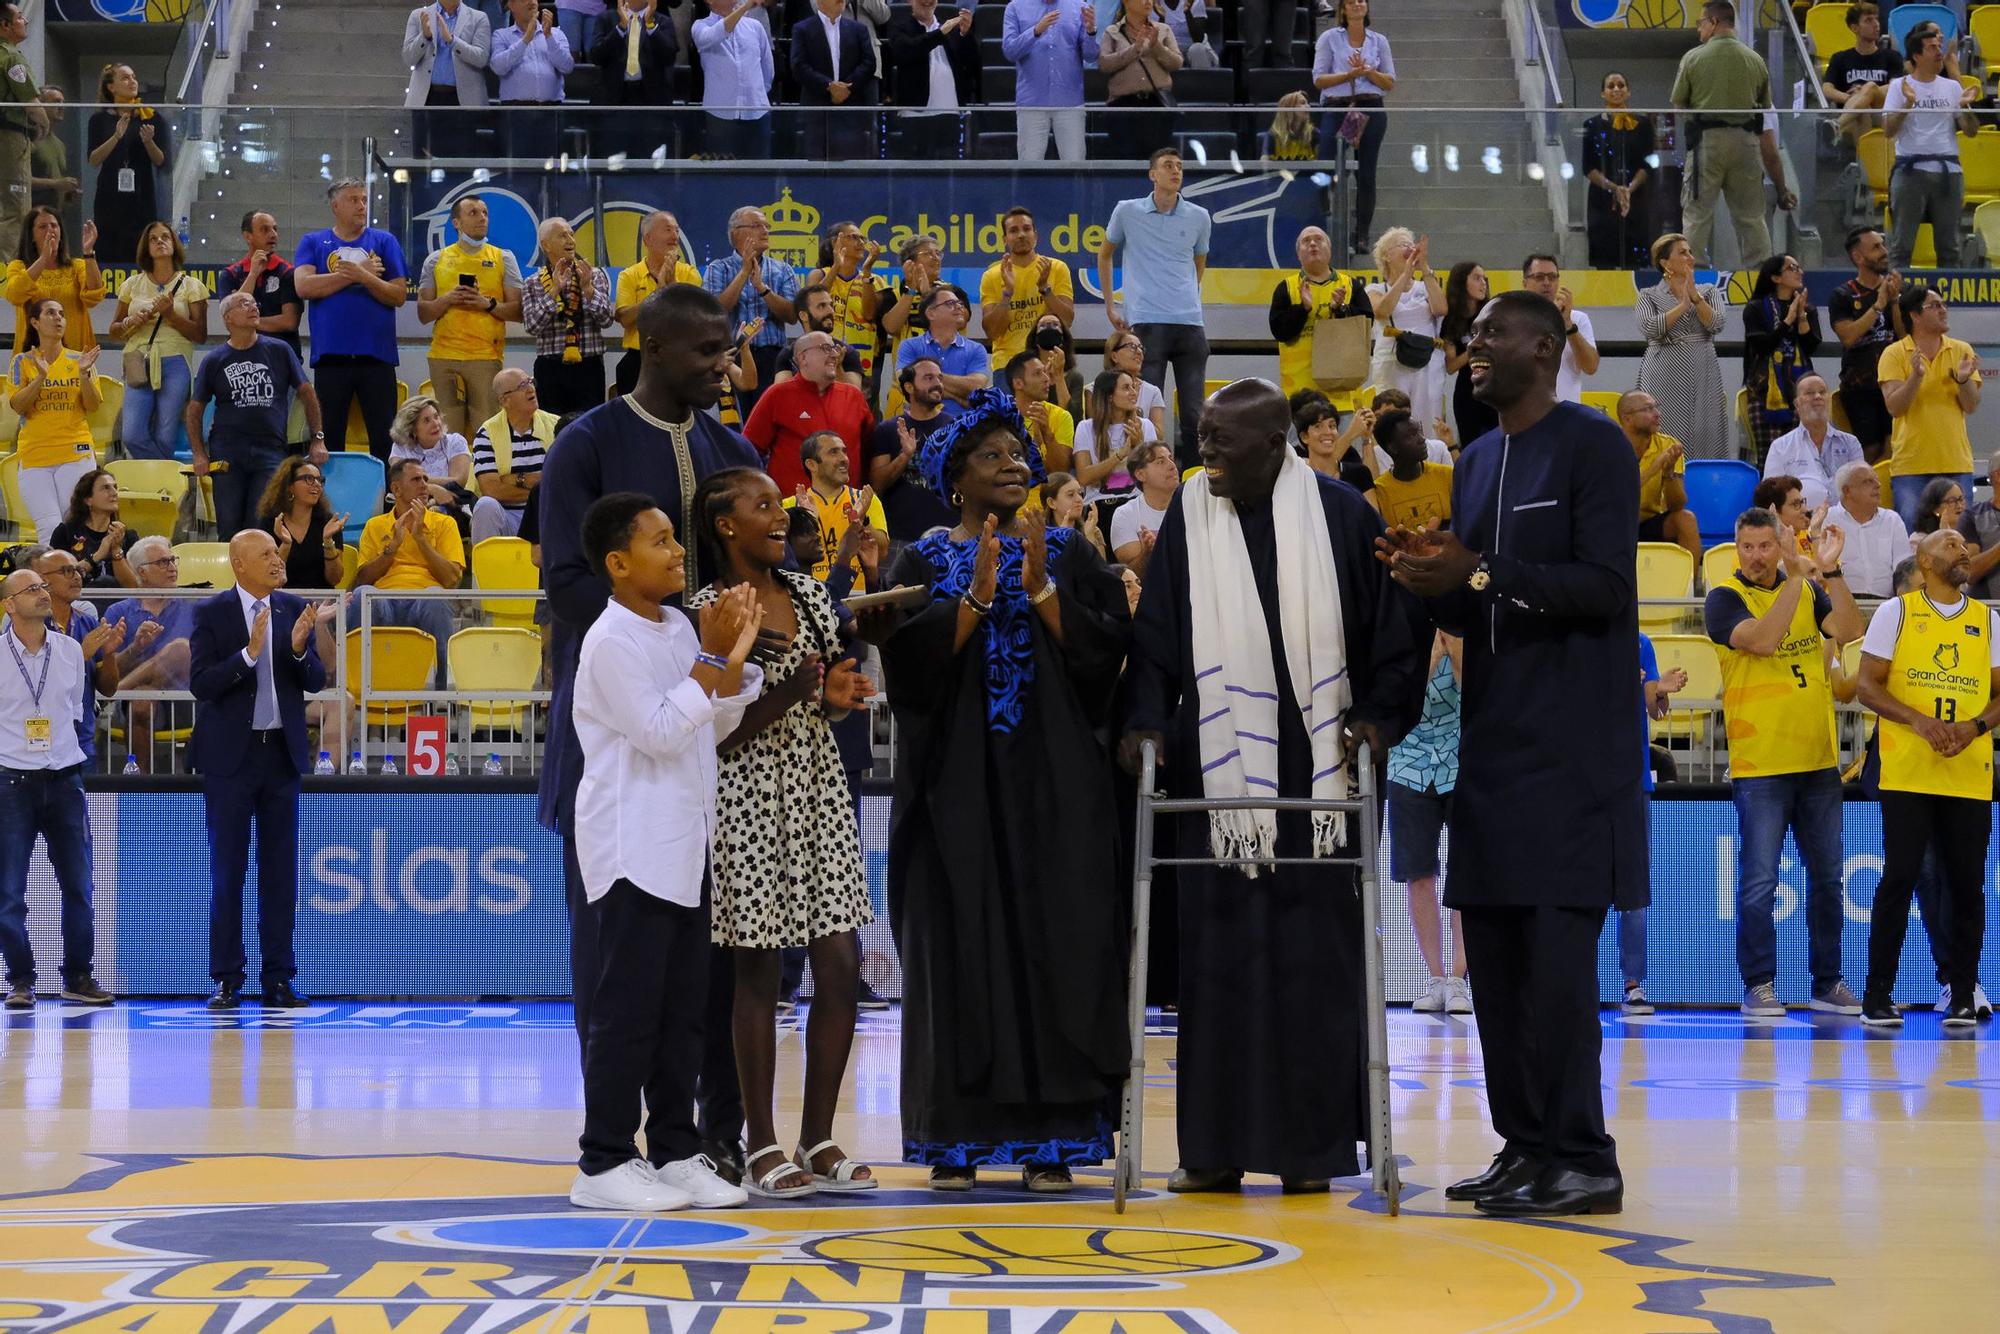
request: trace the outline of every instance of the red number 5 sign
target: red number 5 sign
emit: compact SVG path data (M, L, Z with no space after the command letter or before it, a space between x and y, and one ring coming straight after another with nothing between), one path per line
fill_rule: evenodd
M412 715L406 721L406 772L413 776L435 776L443 772L448 741L448 719L444 716Z

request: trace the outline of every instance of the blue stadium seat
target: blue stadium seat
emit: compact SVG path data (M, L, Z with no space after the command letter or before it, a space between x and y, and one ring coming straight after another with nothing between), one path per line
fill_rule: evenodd
M1686 462L1685 485L1689 508L1696 516L1704 546L1733 539L1736 518L1752 504L1753 493L1762 474L1751 464L1738 460L1690 460Z
M322 468L325 497L334 514L347 514L347 520L343 530L343 542L358 543L361 530L367 521L382 510L386 485L384 465L370 454L348 451L330 454Z
M1921 22L1930 21L1938 24L1947 44L1956 40L1960 30L1959 20L1955 11L1945 4L1900 4L1887 15L1886 26L1897 51L1908 51L1906 38L1909 31Z

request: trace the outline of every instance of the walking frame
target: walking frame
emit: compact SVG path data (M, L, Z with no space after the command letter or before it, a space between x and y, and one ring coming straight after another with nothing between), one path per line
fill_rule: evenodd
M1154 854L1154 823L1157 815L1202 814L1217 810L1273 810L1279 812L1334 812L1358 818L1360 837L1353 851L1322 858L1275 858L1268 865L1356 865L1363 916L1369 1122L1368 1153L1373 1188L1384 1197L1390 1217L1400 1212L1400 1181L1392 1144L1390 1092L1379 897L1379 824L1374 767L1369 746L1362 745L1353 760L1359 773L1358 794L1352 799L1332 801L1298 798L1170 799L1156 794L1156 746L1143 742L1135 838L1133 915L1128 998L1131 1046L1130 1071L1123 1091L1119 1153L1114 1168L1114 1210L1123 1214L1128 1193L1139 1188L1143 1146L1143 1105L1146 1083L1146 985L1153 868L1157 866L1232 866L1239 861L1212 857L1161 857Z

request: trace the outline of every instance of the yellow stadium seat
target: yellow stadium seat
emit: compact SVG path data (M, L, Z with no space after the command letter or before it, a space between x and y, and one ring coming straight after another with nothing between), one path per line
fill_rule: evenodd
M178 574L181 586L208 584L218 589L226 589L235 587L234 573L229 561L227 542L186 542L173 547L173 553L179 560Z
M1968 31L1978 48L1983 63L1989 68L2000 68L2000 5L1987 4L1971 8L1969 16Z
M1739 388L1734 399L1733 413L1735 422L1741 434L1741 439L1747 448L1753 440L1749 420L1749 398L1747 388Z
M122 381L100 370L97 379L100 401L98 408L88 414L87 419L95 448L100 458L117 436L125 391L125 386Z
M1661 598L1685 599L1691 596L1695 562L1692 554L1676 543L1640 542L1637 551L1638 597L1643 600ZM1639 612L1639 627L1651 635L1677 625L1684 615L1683 609L1641 605Z
M10 453L0 458L0 499L4 499L7 514L14 528L14 540L23 543L36 542L39 536L36 526L24 503L20 489L20 466L17 454Z
M420 383L417 392L419 396L428 397L434 397L434 390L433 381L427 378Z
M1980 204L1975 210L1973 218L1973 230L1984 242L1987 267L2000 267L2000 199Z
M1928 222L1920 223L1911 254L1910 267L1914 269L1928 269L1937 267L1937 257L1933 225Z
M120 505L119 516L128 529L137 533L167 535L171 533L178 516L179 507L188 485L188 476L178 460L148 460L122 459L113 461L105 467L118 483ZM182 578L188 578L184 568Z
M364 713L364 725L385 727L403 723L413 712L430 707L421 701L393 702L396 693L426 690L437 663L435 640L430 634L413 628L376 625L369 630L371 655L368 683L370 694ZM347 672L347 692L358 706L362 701L362 631L358 628L348 631L344 650Z
M1728 579L1736 569L1736 549L1733 541L1711 547L1704 551L1701 563L1703 590L1712 590Z
M534 690L539 686L543 656L542 636L536 630L513 627L476 627L455 632L447 643L447 658L453 691ZM471 729L525 731L532 700L466 700Z
M341 553L343 571L339 587L343 590L352 589L359 564L358 546L351 543L343 543Z
M1964 177L1964 204L1971 208L2000 199L2000 134L1958 135L1958 142Z
M1962 88L1968 89L1973 93L1975 100L1984 96L1984 88L1982 82L1977 76L1961 73L1958 78Z
M1863 168L1876 208L1886 208L1892 155L1891 145L1881 129L1870 129L1860 136L1856 146L1857 160Z
M474 586L481 589L521 592L540 588L539 570L533 563L531 545L518 537L492 537L479 542L473 549L471 564ZM493 625L525 628L533 626L534 600L526 598L486 597L481 600L481 607Z
M1852 432L1852 426L1840 389L1834 389L1830 401L1830 421L1843 431ZM1996 222L2000 222L2000 217L1996 217Z
M13 449L21 424L20 416L12 404L12 396L17 387L9 378L0 375L0 442L9 450Z
M1583 405L1596 408L1613 421L1617 421L1617 405L1623 395L1617 391L1593 390L1584 390L1581 396Z
M1806 12L1805 33L1811 40L1822 71L1833 56L1856 45L1854 33L1846 24L1846 16L1850 7L1848 3L1816 3Z
M1722 686L1720 665L1714 644L1704 635L1674 634L1652 637L1659 668L1663 674L1678 666L1687 673L1688 685L1676 695L1676 708L1657 725L1656 735L1666 738L1686 738L1691 741L1707 737L1715 712L1715 704L1702 705L1694 702L1719 700ZM1693 707L1677 707L1680 699L1688 700Z
M1879 481L1881 493L1886 502L1893 494L1892 458L1886 453L1883 458L1877 461L1873 466Z
M359 398L351 402L345 439L345 446L348 451L369 452L366 428L360 409ZM410 387L405 381L397 380L397 406L399 410L411 395Z

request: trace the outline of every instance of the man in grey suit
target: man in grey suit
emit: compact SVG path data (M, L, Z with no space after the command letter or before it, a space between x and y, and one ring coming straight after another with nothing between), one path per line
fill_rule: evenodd
M486 107L489 99L487 69L492 43L491 21L485 13L462 0L436 0L409 13L402 48L403 59L412 67L404 105L415 111L415 144L418 154L453 155L461 150L464 136L458 117L429 109Z

